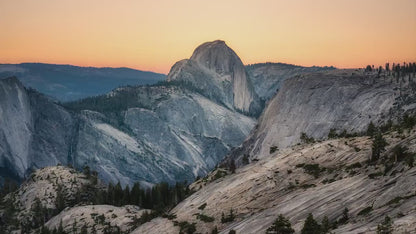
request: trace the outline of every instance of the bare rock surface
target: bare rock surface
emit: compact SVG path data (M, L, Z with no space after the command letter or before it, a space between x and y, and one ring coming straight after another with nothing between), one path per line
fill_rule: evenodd
M184 82L189 84L200 90L202 94L220 103L224 103L228 107L253 115L258 115L261 110L261 105L259 99L249 78L245 68L241 60L233 50L226 45L224 41L217 40L212 42L207 42L197 47L189 60L183 60L176 63L172 68L168 75L168 81L172 82Z
M392 77L384 78L377 78L372 74L366 74L362 71L350 70L335 70L325 72L305 74L286 80L276 96L270 101L259 119L257 127L253 130L242 146L234 153L234 157L240 160L243 155L259 158L268 156L272 146L281 149L294 145L301 141L300 137L303 132L309 137L320 139L327 138L329 131L333 128L338 135L343 132L350 133L360 133L365 132L371 121L376 125L382 125L390 119L395 120L405 112L415 112L414 102L415 96L411 83L397 83Z
M45 225L47 227L51 230L58 229L62 222L63 230L69 233L79 233L83 228L87 230L88 233L96 232L97 233L116 233L117 231L124 232L128 232L135 227L134 221L139 218L146 211L136 206L128 206L118 207L107 205L89 205L85 206L80 206L66 209L59 214L48 221Z
M134 234L151 233L170 234L174 234L179 233L179 228L178 226L174 226L173 222L165 218L156 218L140 226L132 232L130 233Z
M258 64L247 65L246 68L250 79L254 87L257 94L262 100L267 101L271 99L277 92L281 87L282 83L286 80L294 77L298 75L306 73L319 72L329 71L336 69L333 67L304 67L295 65L280 63L260 63Z
M198 191L176 206L171 212L177 216L174 221L196 223L197 231L203 233L210 232L216 225L221 233L226 233L233 228L238 233L263 233L281 213L288 218L295 230L299 232L308 213L313 213L316 220L321 221L325 215L332 222L341 219L344 208L348 209L349 219L347 223L339 225L334 233L375 233L378 224L388 215L392 218L395 233L413 232L416 227L415 219L416 215L416 167L410 167L404 163L397 163L389 170L384 173L386 167L382 164L370 165L366 163L371 153L371 140L367 137L357 137L355 138L342 138L288 148L237 170L235 174L228 175L207 183ZM391 150L395 145L409 146L409 152L416 152L416 133L413 129L411 133L405 133L401 136L394 132L386 136L389 145L383 157L391 157ZM233 222L221 223L222 212L227 216L232 208L236 217ZM153 230L167 230L173 221L167 221L152 226ZM315 164L319 166L317 177L302 166ZM197 214L202 214L214 218L214 222L204 222L197 218ZM366 214L359 214L367 207L372 207L370 212ZM201 183L202 179L195 184Z

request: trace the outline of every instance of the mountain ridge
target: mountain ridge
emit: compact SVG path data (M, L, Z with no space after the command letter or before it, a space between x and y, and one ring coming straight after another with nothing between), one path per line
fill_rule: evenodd
M5 77L16 76L27 87L33 88L60 101L70 101L82 98L106 93L119 86L128 85L138 85L153 84L165 79L165 75L152 72L136 70L129 68L116 68L104 67L100 68L94 67L83 67L71 65L36 63L21 63L19 64L0 64L0 79Z

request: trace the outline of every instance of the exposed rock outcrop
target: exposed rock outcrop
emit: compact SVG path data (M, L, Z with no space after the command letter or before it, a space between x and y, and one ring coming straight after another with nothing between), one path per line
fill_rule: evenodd
M130 108L120 112L124 129L120 126L112 116L90 111L82 111L76 155L77 166L87 164L97 171L105 180L114 182L118 180L124 184L131 184L136 181L153 183L163 181L171 183L178 181L191 180L199 175L204 175L212 169L233 146L237 146L249 133L255 123L253 119L226 108L196 93L175 87L169 88L162 87L143 87L123 89L111 93L113 100L121 97L127 92L137 92L139 102L141 107Z
M202 94L220 103L224 104L228 107L253 115L258 115L262 109L261 104L243 64L241 60L232 49L227 46L224 41L217 40L212 42L205 43L196 48L190 59L177 62L172 68L168 76L167 81L186 82L200 90Z
M228 153L231 148L239 145L249 133L255 123L254 119L209 99L201 94L180 85L165 85L128 87L116 89L107 95L95 98L86 99L84 107L74 108L70 105L63 107L35 91L27 89L15 78L0 80L1 111L0 128L0 164L2 175L22 179L33 169L60 163L64 165L71 164L78 168L88 165L99 173L104 180L115 183L119 181L124 185L139 181L145 183L191 181L197 176L207 174ZM124 102L130 103L124 107L119 106ZM110 108L109 112L101 108Z
M404 112L410 112L415 109L414 102L415 97L411 83L396 84L392 77L386 78L376 78L372 75L365 74L361 71L349 70L335 70L330 72L305 74L285 81L276 96L270 101L259 119L257 127L252 132L244 144L238 149L232 153L232 158L241 160L243 155L259 158L269 155L271 147L276 147L280 149L299 143L301 133L319 140L327 137L330 129L335 129L338 134L345 130L348 133L363 133L371 122L379 126L390 119L394 120L403 115Z
M277 92L281 87L282 83L286 80L294 77L301 74L308 73L333 70L336 68L332 67L305 67L288 64L280 63L260 63L246 66L247 71L249 75L249 78L254 87L257 94L262 100L267 101L271 99Z
M71 140L74 127L74 123L73 116L61 106L48 99L44 96L32 90L27 90L16 77L0 80L0 160L1 176L13 177L17 179L23 178L31 168L38 168L50 165L55 165L60 162L66 164L68 161L68 156L71 149Z
M89 233L95 233L99 234L106 233L112 233L123 232L127 233L133 229L134 229L136 219L139 219L142 214L147 211L136 206L127 205L129 206L118 207L107 205L89 205L85 206L80 206L66 209L59 214L48 221L45 225L49 230L58 229L61 224L64 231L68 233L79 233L83 230L85 230Z
M405 162L397 162L387 169L386 164L367 164L371 153L371 139L367 137L356 137L354 138L343 138L287 148L236 170L235 174L227 175L205 184L205 177L196 182L192 187L201 189L180 203L170 212L177 217L172 221L166 220L152 224L152 231L157 232L162 229L166 233L177 233L175 229L170 228L173 221L195 223L197 232L208 233L216 226L221 233L228 233L232 228L239 233L264 233L280 213L288 218L296 231L299 233L309 212L320 222L326 215L331 223L338 221L338 227L332 230L335 233L374 233L378 224L382 222L387 214L392 218L394 233L403 233L415 231L416 225L416 195L414 189L416 185L416 167L409 167ZM393 157L392 149L397 145L410 147L407 152L413 155L416 151L416 132L414 128L410 133L405 133L400 137L396 131L385 136L389 144L382 158L384 163ZM232 208L235 218L229 222L221 222L222 214L228 215ZM205 222L198 218L198 213L214 218L213 222ZM342 224L343 211L347 207L349 219Z

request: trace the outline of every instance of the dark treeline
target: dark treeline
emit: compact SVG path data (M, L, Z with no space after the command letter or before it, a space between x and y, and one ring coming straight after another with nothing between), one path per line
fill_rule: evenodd
M16 215L19 210L15 207L14 196L8 196L6 200L4 196L17 190L18 185L6 179L0 191L1 195L0 206L4 211L0 218L0 229L7 227L12 228L19 228L24 233L28 233L32 230L40 228L41 233L64 233L58 229L50 232L43 226L49 219L58 214L67 207L73 207L77 205L93 204L98 205L104 204L117 206L132 205L136 205L142 208L153 210L149 213L145 212L145 214L137 220L138 224L144 223L158 216L166 214L172 208L191 194L192 192L187 185L187 182L170 185L164 182L156 184L151 187L142 187L138 182L134 184L132 188L128 186L123 188L119 182L115 185L110 183L106 187L102 187L98 181L98 173L85 166L82 172L90 182L82 184L81 188L73 195L69 195L62 184L58 184L56 188L55 208L48 208L36 197L31 208L31 218L22 220L17 220Z
M396 77L397 82L399 82L399 78L400 78L404 79L406 76L410 79L413 73L413 78L415 78L416 76L416 63L414 62L404 62L403 64L397 63L393 63L390 67L390 63L386 63L384 69L381 65L377 68L373 66L375 65L367 65L365 69L365 71L370 72L377 72L379 77L380 77L382 73L384 73Z
M68 108L75 111L86 110L91 110L103 113L111 113L123 111L133 107L145 108L145 106L140 102L139 97L139 89L130 88L125 90L117 92L115 95L101 95L92 97L88 97L83 99L71 102L64 103L63 105Z
M13 180L10 179L6 177L3 182L1 186L0 187L0 199L3 199L4 197L4 196L17 190L19 185L18 184L18 183Z
M79 191L80 195L77 195L77 199L76 203L81 203L104 204L117 206L132 205L136 205L142 208L155 210L164 212L168 210L191 194L192 192L189 188L186 181L182 183L178 182L174 185L170 185L165 182L158 183L151 187L142 187L139 182L134 183L131 189L128 185L124 188L121 186L120 182L115 185L109 183L106 189L97 187L98 179L97 180L98 173L91 170L87 165L83 170L84 175L93 183L83 185L85 186Z
M90 97L75 101L63 103L63 107L64 106L74 111L91 110L103 113L114 113L124 111L130 108L143 108L148 109L152 107L148 105L146 98L141 94L146 93L150 93L152 87L180 87L192 91L199 93L203 93L203 90L199 88L195 85L190 82L184 81L161 81L153 85L139 86L130 86L120 87L121 90L115 90L113 95L109 95L107 94Z
M120 183L114 185L110 183L106 190L99 190L95 198L94 204L105 204L117 206L130 205L136 205L146 209L151 209L159 211L167 211L191 194L191 192L185 183L177 183L173 186L171 186L167 183L163 182L153 186L152 188L147 188L141 187L139 183L135 183L131 189L127 186L123 189Z

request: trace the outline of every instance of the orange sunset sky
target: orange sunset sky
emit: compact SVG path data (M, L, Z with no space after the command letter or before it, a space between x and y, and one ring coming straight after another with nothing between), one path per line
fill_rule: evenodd
M245 64L271 61L289 63L308 66L317 65L331 65L342 68L362 67L368 64L381 65L388 61L393 62L416 61L416 0L249 0L109 0L0 0L0 63L38 62L92 66L127 67L164 73L168 73L170 68L176 61L190 57L195 47L206 41L222 39L239 55Z

